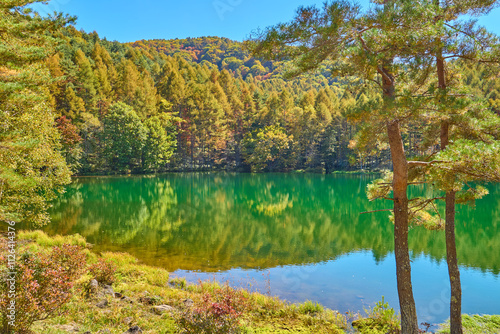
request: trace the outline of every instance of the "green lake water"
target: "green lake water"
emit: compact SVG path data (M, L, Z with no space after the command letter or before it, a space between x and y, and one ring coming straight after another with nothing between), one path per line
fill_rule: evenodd
M82 234L98 251L124 251L132 254L146 264L166 268L175 275L185 277L190 281L214 279L276 295L293 302L311 300L340 311L360 311L384 297L393 308L398 308L393 245L393 227L386 212L359 214L365 211L389 208L390 202L368 202L364 191L371 177L304 174L215 174L193 173L153 176L77 178L64 195L55 203L51 213L53 222L44 229L51 234ZM490 195L478 202L475 208L459 205L457 213L457 237L458 257L462 275L464 313L500 314L500 185L489 185ZM414 292L420 321L438 323L448 319L449 288L445 255L444 232L428 231L420 227L412 227L409 234ZM417 188L414 193L425 191Z

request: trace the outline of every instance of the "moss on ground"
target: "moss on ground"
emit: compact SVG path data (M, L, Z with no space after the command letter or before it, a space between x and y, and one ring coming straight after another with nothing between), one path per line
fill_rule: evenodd
M500 333L500 315L463 315L462 319L462 323L464 330L464 334L496 334ZM450 333L449 324L450 323L443 324L438 332L441 333Z

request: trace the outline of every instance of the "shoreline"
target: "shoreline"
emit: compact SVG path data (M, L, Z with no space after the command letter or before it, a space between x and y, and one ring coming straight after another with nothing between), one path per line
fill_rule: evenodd
M172 174L219 174L252 175L267 175L271 174L288 175L323 175L325 176L330 175L379 175L383 173L383 171L367 171L363 170L347 171L334 171L329 173L323 172L307 171L303 170L283 171L261 172L234 171L220 170L209 170L205 171L199 170L188 170L184 171L167 171L155 173L128 173L88 174L77 174L70 176L73 178L88 178L111 177L151 177Z

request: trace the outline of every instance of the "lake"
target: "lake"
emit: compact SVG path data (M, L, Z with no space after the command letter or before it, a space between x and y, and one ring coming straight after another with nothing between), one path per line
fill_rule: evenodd
M215 279L284 298L292 302L314 301L341 312L356 311L372 306L384 296L393 308L398 309L393 240L393 227L386 212L360 214L366 211L390 208L391 203L383 201L368 202L364 189L373 177L305 174L260 174L193 173L150 176L77 178L51 209L53 222L44 229L50 234L82 234L94 247L95 251L126 251L146 264L166 268L175 276L186 277L188 281ZM457 206L457 247L463 287L463 312L475 314L500 314L500 185L487 185L491 193L474 207ZM449 318L448 306L450 293L447 272L444 232L428 231L421 227L411 227L409 234L414 292L420 322L439 323ZM420 187L413 194L426 192Z

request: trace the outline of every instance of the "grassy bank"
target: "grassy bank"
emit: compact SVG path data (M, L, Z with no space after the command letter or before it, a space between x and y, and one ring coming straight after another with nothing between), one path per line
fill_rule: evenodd
M18 239L20 245L18 252L28 251L32 253L43 252L53 247L65 244L78 245L86 255L86 264L81 264L90 268L104 261L111 266L100 275L91 270L86 270L73 287L71 298L61 309L59 314L46 320L36 322L32 328L35 333L139 333L138 328L144 333L344 333L360 332L365 333L385 333L398 326L397 317L387 304L380 302L363 318L358 315L350 316L359 319L354 322L358 329L353 328L346 316L311 302L300 304L291 304L277 298L241 289L233 289L215 282L201 282L197 284L186 284L185 280L171 277L164 269L142 265L138 260L127 254L121 253L112 253L94 254L84 238L77 235L66 237L50 237L39 231L32 232L19 232ZM468 328L467 333L498 333L500 329L500 317L474 317L465 317L464 323ZM101 282L96 287L94 278L98 278ZM444 324L441 332L447 332ZM109 287L104 284L111 283Z

